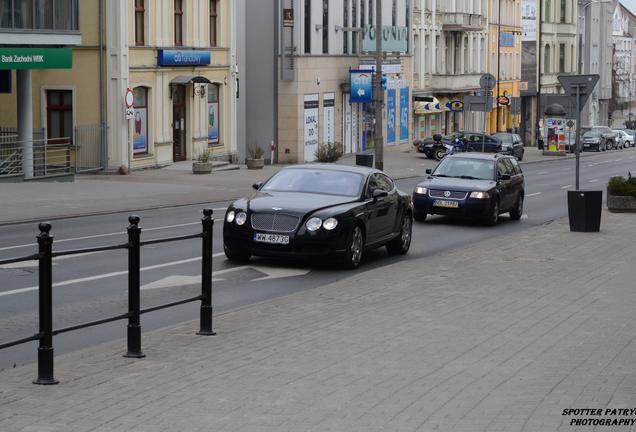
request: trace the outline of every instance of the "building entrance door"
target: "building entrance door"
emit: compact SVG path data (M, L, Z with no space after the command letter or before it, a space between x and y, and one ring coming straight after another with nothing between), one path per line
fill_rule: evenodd
M185 85L175 85L172 90L173 110L173 122L172 126L173 132L173 160L176 162L186 160L186 122L185 91Z

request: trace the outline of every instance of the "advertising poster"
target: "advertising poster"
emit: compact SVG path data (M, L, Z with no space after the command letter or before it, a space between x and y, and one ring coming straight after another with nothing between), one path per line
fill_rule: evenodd
M395 89L388 89L387 92L387 145L394 145L395 143L396 135L395 131L396 125L396 93Z
M408 141L409 135L409 88L401 88L400 91L400 141L403 142Z
M316 160L316 156L315 154L318 149L318 126L319 104L319 98L318 94L304 95L304 156L305 162L310 162Z
M522 42L532 42L536 41L537 27L537 0L522 0Z
M133 154L148 153L147 126L147 108L136 108L134 116L133 147Z
M325 93L323 96L323 118L324 124L323 141L326 143L335 143L335 93Z
M219 119L218 112L219 106L218 102L208 102L208 141L219 143Z

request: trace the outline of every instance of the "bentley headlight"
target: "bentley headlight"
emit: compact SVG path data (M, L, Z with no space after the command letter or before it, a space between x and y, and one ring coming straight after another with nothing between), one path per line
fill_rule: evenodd
M228 223L232 223L234 221L235 217L235 212L236 211L232 210L228 212L226 216L226 220Z
M238 213L237 213L235 218L236 224L240 226L244 225L247 219L247 216L245 212L240 212Z
M427 193L427 188L418 186L418 187L415 188L415 193L418 194L426 195Z
M479 192L475 191L470 194L470 198L481 199L487 199L489 198L489 194L486 192Z
M312 217L306 222L306 226L307 230L313 232L319 229L322 225L322 221L321 219L316 217Z
M338 223L337 219L333 218L328 218L322 224L324 229L329 230L333 230L338 224Z

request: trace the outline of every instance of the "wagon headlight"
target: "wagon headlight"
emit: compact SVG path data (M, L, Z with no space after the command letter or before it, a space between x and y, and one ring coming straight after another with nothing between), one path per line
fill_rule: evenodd
M338 223L337 219L333 218L328 218L322 224L324 229L329 230L333 230L338 224Z
M322 225L322 221L321 219L316 217L312 217L306 222L306 226L307 230L313 232L319 229Z
M228 212L226 216L226 220L228 223L232 223L234 221L235 217L235 211L232 210Z
M419 187L419 186L415 188L415 193L418 194L426 195L427 193L427 188L425 187Z
M470 197L470 198L481 199L487 199L489 198L489 194L486 192L480 192L474 191L476 192L471 192Z
M238 212L240 213L236 214L235 220L237 225L241 226L244 225L247 219L247 216L245 212Z

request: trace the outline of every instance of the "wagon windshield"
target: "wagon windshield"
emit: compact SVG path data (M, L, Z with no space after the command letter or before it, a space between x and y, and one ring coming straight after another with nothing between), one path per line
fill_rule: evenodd
M360 174L350 172L330 170L308 169L284 169L275 174L261 189L261 191L295 192L312 193L353 197L360 196L364 181L364 176Z

